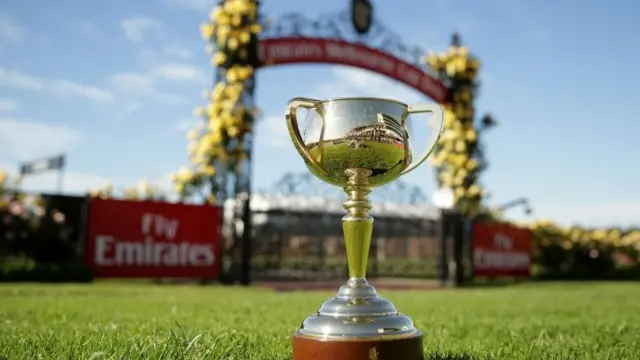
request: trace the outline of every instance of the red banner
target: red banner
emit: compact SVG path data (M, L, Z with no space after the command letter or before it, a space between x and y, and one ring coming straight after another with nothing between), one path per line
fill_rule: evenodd
M473 252L474 276L507 276L526 277L530 276L531 257L532 247L531 232L527 229L518 228L506 225L477 223L473 227Z
M219 274L221 209L217 207L142 201L107 200L93 199L90 204L85 255L87 265L93 270L95 277L156 278L182 278L215 279Z
M390 77L403 83L428 96L440 104L447 100L448 90L443 83L420 68L388 53L368 47L362 44L348 42L335 39L294 37L262 39L259 44L259 59L267 66L296 63L327 63L338 64L356 67L372 71L376 73Z

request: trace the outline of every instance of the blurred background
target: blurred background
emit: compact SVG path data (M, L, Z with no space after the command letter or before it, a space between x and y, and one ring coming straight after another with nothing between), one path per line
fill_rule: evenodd
M221 222L209 240L220 252L213 271L190 277L227 282L333 280L347 276L339 224L345 194L312 177L291 143L283 116L288 99L298 96L317 98L364 96L393 98L409 104L439 101L446 110L444 134L429 164L372 194L376 224L370 262L370 276L382 278L419 278L460 283L503 276L522 278L640 278L640 174L633 155L640 153L635 115L638 51L638 2L566 1L560 3L495 0L476 2L452 0L391 2L387 1L227 1L220 4L206 0L83 1L69 0L56 2L4 1L0 9L0 280L92 280L100 271L87 244L95 240L91 231L92 207L109 199L144 203L157 212L159 202L219 208ZM288 38L304 46L306 39L332 40L389 57L414 67L447 90L442 100L378 71L328 60L324 57L302 60L290 54L278 60L267 43ZM425 146L431 130L425 118L411 118L412 145L417 152ZM494 270L486 271L476 250L525 257L527 261L494 260ZM113 214L100 231L112 231L117 239L124 220ZM504 234L516 244L501 246L495 235ZM171 272L150 277L176 277Z

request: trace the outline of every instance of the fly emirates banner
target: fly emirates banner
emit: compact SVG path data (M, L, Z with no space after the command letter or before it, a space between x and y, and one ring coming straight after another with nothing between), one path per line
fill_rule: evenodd
M90 204L88 218L87 241L85 250L86 262L96 277L133 278L182 278L215 279L219 274L221 209L217 206L177 204L148 201L130 201L106 199L93 199Z

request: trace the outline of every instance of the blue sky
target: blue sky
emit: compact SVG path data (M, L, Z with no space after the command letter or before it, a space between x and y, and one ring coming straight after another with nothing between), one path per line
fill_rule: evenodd
M524 195L530 198L535 216L588 225L640 224L640 170L636 158L640 151L640 127L634 106L639 102L640 24L636 21L640 3L632 0L552 1L490 0L479 2L452 0L396 2L373 0L377 18L403 37L405 43L439 51L446 48L452 31L459 30L465 43L483 61L481 93L476 110L493 114L501 125L485 137L491 166L481 181L492 194L490 203L496 205ZM212 71L197 27L207 18L213 0L111 0L3 1L0 7L0 169L16 170L19 161L64 151L68 154L68 171L64 178L66 192L81 192L110 180L121 187L145 178L166 187L168 174L187 163L185 133L195 122L191 109L204 103L202 91L211 86ZM282 114L285 102L293 96L329 96L362 95L393 97L410 103L430 100L406 87L366 71L328 65L300 65L261 70L258 76L257 102L264 115L257 128L254 187L266 189L286 172L306 171L286 136ZM338 12L348 7L349 1L267 0L261 9L271 19L288 12L314 14ZM430 196L436 188L431 167L424 166L406 177L405 181L419 186ZM49 174L25 179L24 187L36 190L55 190L55 175ZM524 218L519 209L508 213L515 218ZM417 124L415 131L426 130L426 126Z

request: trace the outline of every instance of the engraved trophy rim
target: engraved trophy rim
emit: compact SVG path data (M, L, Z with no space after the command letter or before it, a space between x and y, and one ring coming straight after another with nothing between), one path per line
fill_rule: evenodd
M344 97L335 97L323 99L317 99L316 105L332 102L343 101L352 101L356 100L360 101L367 100L381 101L385 102L394 103L402 106L408 108L409 106L408 104L398 100L387 98L382 97L360 96L348 96Z

